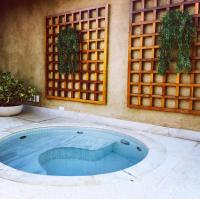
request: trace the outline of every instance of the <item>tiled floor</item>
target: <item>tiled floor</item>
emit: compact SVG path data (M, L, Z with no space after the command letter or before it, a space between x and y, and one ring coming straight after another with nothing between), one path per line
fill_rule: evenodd
M93 185L73 186L68 187L66 186L61 187L53 186L32 185L15 182L0 178L0 199L200 199L200 146L199 142L180 139L164 136L161 134L168 135L174 132L180 137L181 132L189 134L189 131L159 127L152 125L139 124L133 123L132 128L139 129L147 133L145 134L163 145L167 152L166 160L158 167L154 170L139 177L133 182L127 181L112 183L101 184L95 183ZM77 122L90 124L99 122L91 119L92 115L83 120L79 114L74 114L67 117L65 114L48 110L43 111L41 108L41 111L28 111L19 116L10 118L0 118L0 137L12 128L25 125L36 124L69 123ZM107 121L110 119L105 119L106 121L105 125L116 125ZM194 132L194 138L199 136L198 132ZM121 126L118 122L118 127L123 129L123 125ZM131 123L130 125L125 128L131 128ZM153 131L156 134L152 134Z

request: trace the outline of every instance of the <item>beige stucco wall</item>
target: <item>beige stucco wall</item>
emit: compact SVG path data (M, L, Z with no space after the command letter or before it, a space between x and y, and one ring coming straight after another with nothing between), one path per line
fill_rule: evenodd
M90 113L124 119L150 123L166 126L176 127L200 130L200 116L196 116L184 114L171 113L154 111L149 111L127 108L126 93L127 95L127 75L128 53L128 37L129 5L129 0L45 0L5 0L1 2L1 10L0 15L1 19L0 28L0 70L6 71L10 71L17 76L35 85L43 94L42 102L43 106L56 108L59 106L65 106L67 110ZM44 77L45 65L45 31L44 18L46 15L64 11L88 7L103 4L108 2L110 5L110 23L108 61L108 101L107 105L96 105L74 102L51 100L44 99L44 89L45 81Z

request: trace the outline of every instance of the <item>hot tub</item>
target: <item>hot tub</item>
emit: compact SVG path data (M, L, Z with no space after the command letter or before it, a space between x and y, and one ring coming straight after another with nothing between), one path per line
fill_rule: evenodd
M143 160L146 156L148 152L148 148L140 141L134 138L114 131L94 128L66 127L47 127L45 128L39 128L21 131L2 139L0 142L0 162L15 169L35 174L58 176L87 176L107 173L114 172L125 169L134 165Z

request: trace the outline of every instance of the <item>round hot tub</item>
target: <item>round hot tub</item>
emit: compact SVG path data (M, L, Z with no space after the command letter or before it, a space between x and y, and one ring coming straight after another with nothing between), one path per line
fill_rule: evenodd
M36 174L52 176L89 176L119 171L130 167L141 161L147 156L148 148L140 141L130 136L126 135L110 130L82 127L45 127L41 128L38 128L21 131L0 139L0 162L12 168L25 172Z

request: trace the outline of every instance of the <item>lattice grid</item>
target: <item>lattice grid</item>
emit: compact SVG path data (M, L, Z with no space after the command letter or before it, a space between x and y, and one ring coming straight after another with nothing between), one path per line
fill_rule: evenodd
M177 0L131 0L130 19L129 44L129 57L128 80L128 107L155 110L200 114L200 14L199 1L195 0L187 0L183 1ZM193 45L191 56L192 69L190 73L186 74L182 73L178 74L175 73L176 62L171 63L170 68L164 76L160 76L156 71L159 53L159 44L158 46L160 19L165 15L168 10L187 10L194 15L194 21L197 28L197 38Z
M54 15L50 15L46 17L46 94L47 98L54 99L68 100L75 101L102 104L106 104L106 93L107 59L107 51L108 29L108 5L101 6L61 13ZM74 74L60 74L58 70L58 50L56 45L59 32L59 30L64 29L69 26L80 31L81 38L80 47L80 62L79 71Z

